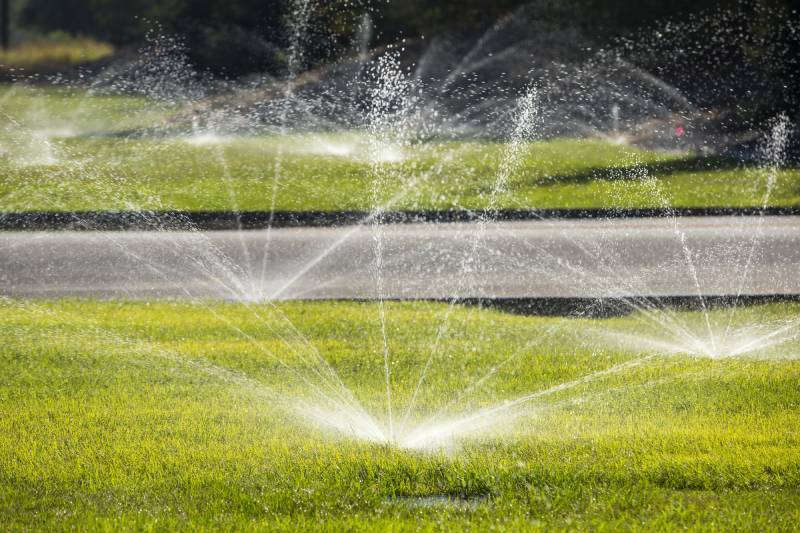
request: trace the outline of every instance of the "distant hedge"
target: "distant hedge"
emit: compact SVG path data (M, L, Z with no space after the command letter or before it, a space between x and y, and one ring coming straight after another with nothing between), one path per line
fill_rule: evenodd
M279 74L286 69L286 49L290 40L286 22L301 0L10 0L25 4L16 6L21 26L46 32L61 31L102 39L119 46L142 41L148 30L158 23L167 32L180 33L185 39L192 60L199 68L234 77L253 72L268 72ZM538 15L578 27L601 42L637 27L665 17L690 18L698 11L719 6L730 6L732 2L711 0L499 0L309 0L313 5L303 64L308 67L327 61L351 46L365 13L370 14L375 24L374 45L396 42L403 38L429 37L445 33L468 37L483 32L502 16L527 3ZM770 5L792 7L798 0L757 0L740 4L744 6Z

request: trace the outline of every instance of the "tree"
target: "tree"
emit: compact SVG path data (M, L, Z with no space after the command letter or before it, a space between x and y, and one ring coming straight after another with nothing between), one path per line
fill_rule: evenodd
M10 0L0 0L0 44L5 51L9 48L10 40Z
M22 8L20 15L20 25L46 32L63 31L75 35L86 35L97 36L97 26L90 0L28 0Z

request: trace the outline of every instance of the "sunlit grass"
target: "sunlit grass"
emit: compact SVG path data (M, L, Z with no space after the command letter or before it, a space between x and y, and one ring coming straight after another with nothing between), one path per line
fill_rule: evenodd
M593 139L563 139L525 144L518 160L509 161L507 146L501 142L459 141L432 141L408 145L377 144L363 134L349 133L280 136L226 137L203 131L176 133L169 118L172 106L136 98L89 95L83 93L10 88L0 95L0 110L15 121L0 136L0 211L127 210L262 210L303 211L372 210L377 199L389 209L408 210L506 208L515 209L693 207L759 207L764 202L768 171L719 158L696 158L690 154L657 152ZM777 206L800 205L800 171L792 168L779 170L767 204ZM166 137L129 135L158 123L173 133Z
M110 44L86 37L55 36L55 37L30 41L7 50L0 50L0 70L20 69L29 70L54 70L74 67L110 56L114 50Z
M413 530L565 528L649 529L710 527L728 530L792 529L800 519L800 365L798 340L787 343L779 352L783 359L658 357L636 367L532 402L512 426L445 451L415 452L330 436L298 420L271 401L274 390L302 395L304 391L279 362L310 372L304 361L314 346L377 419L385 412L380 334L375 304L334 302L267 304L7 300L0 307L0 509L5 527L198 529L202 527ZM513 316L494 311L455 307L419 402L421 411L437 409L493 367L501 370L461 407L488 405L583 376L644 355L589 340L581 332L600 327L632 333L641 332L636 316L602 320ZM428 355L447 306L442 303L388 304L388 333L396 407L401 411ZM739 322L796 319L800 314L797 303L741 309Z

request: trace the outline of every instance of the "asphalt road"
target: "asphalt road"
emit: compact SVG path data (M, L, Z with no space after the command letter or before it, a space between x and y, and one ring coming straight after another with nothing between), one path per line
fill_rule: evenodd
M166 232L0 232L0 295L15 297L60 297L64 296L265 299L375 298L378 294L388 298L524 298L800 294L800 216L686 218L504 222L489 224L409 224L323 228L288 228L252 231Z

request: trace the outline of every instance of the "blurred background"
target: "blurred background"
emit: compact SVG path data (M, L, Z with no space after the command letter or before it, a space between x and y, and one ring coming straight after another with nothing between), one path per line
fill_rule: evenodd
M191 60L199 69L219 76L234 77L263 72L279 75L286 67L289 33L286 22L299 4L294 0L2 0L4 16L4 41L8 49L3 57L4 68L21 67L43 71L93 61L137 47L157 25L161 31L182 35ZM311 68L347 52L367 14L374 27L371 46L381 46L405 40L413 41L445 35L466 40L478 37L503 17L528 4L531 0L327 0L314 3L308 27L312 33L304 48L304 68ZM751 23L762 35L770 36L772 27L782 22L800 3L794 0L759 0L747 2L704 0L561 0L536 2L537 18L548 20L554 25L577 29L599 47L665 20L690 21L700 13L735 4L752 13ZM749 50L753 59L757 59L759 50Z
M550 80L559 87L549 94L555 124L572 124L576 111L586 115L586 106L613 117L618 102L637 100L634 111L621 104L623 114L638 123L657 106L663 123L701 120L713 124L715 134L756 130L780 113L796 125L800 116L800 40L798 0L717 1L705 0L405 0L2 0L3 50L0 54L0 81L82 83L125 64L128 73L141 71L137 58L179 53L188 67L174 71L183 85L195 78L205 96L247 84L265 86L265 80L281 80L309 73L298 84L325 79L315 94L337 94L333 101L344 98L333 89L363 75L363 65L391 49L402 51L403 65L435 93L429 99L441 101L443 91L448 93L450 113L464 115L463 109L479 110L481 101L501 102L505 94L516 94L533 79ZM593 130L617 131L616 119L609 118L614 124L593 125ZM358 66L331 75L331 67L349 62ZM551 135L582 134L575 127L561 128ZM591 85L603 98L583 94ZM449 80L458 72L460 87ZM476 61L477 52L492 61ZM293 42L293 36L302 34L301 42ZM336 108L334 116L348 115Z

